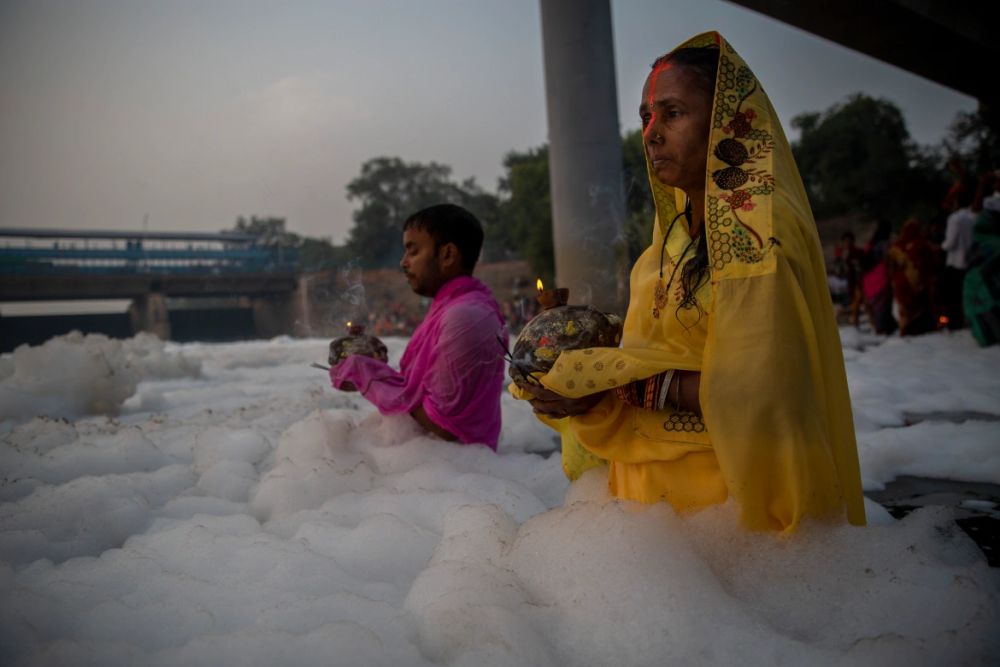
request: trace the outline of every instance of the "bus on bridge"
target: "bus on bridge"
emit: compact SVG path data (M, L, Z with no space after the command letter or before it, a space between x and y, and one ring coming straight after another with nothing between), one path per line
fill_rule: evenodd
M257 237L235 233L159 232L11 228L0 228L0 274L42 275L63 274L170 275L187 274L219 275L226 273L271 273L294 272L297 267L297 251L289 248L259 245Z
M0 314L0 351L9 351L21 342L36 344L69 324L47 314L35 317L9 316L9 312L43 304L126 301L129 305L125 324L119 316L112 327L79 321L79 328L120 334L149 331L165 339L184 332L188 320L195 322L200 336L211 337L239 330L245 334L269 336L287 332L295 318L292 312L298 280L298 258L296 249L260 244L256 236L234 233L158 232L16 228L0 228L0 304L6 304Z

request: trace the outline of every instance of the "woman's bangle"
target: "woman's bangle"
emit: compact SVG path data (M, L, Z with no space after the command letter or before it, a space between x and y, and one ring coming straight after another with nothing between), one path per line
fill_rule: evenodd
M660 411L664 410L667 404L670 384L675 374L675 369L669 369L663 374L662 383L654 408L655 410Z
M669 402L669 396L670 384L675 377L679 379L679 373L672 368L657 375L618 386L614 390L616 397L622 402L641 409L656 411L664 410Z

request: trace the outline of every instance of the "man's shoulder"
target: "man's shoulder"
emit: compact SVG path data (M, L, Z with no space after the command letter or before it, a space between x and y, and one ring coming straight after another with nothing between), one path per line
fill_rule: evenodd
M499 308L498 304L491 293L480 291L471 291L455 296L446 304L443 312L447 314L458 313L472 313L484 311L494 312Z
M498 310L498 306L492 298L475 295L463 295L447 305L442 312L442 320L446 323L482 319L489 315L494 315Z
M502 325L498 307L491 297L484 295L463 295L451 302L446 309L442 311L440 320L442 333L449 337L460 334L463 339L472 344L478 344L478 340L493 339Z

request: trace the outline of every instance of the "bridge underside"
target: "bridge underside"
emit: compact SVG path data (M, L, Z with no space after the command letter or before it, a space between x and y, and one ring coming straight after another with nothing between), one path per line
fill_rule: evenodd
M133 334L144 330L164 339L175 338L173 327L183 318L181 313L169 313L167 298L191 299L238 296L250 306L230 315L229 319L249 318L252 332L264 338L290 333L293 323L302 317L296 312L297 276L289 273L237 273L225 275L199 274L95 274L77 275L67 274L5 275L0 283L0 302L72 300L99 300L128 299L132 302L127 315L128 331ZM38 343L32 337L43 324L54 326L60 323L52 318L35 318L31 323L24 318L0 318L0 331L4 339L3 351L8 351L21 342ZM196 318L202 322L214 321L218 327L224 324L222 312L205 311ZM121 322L104 319L100 325L118 336ZM206 338L204 330L199 335Z
M873 57L978 99L987 122L996 127L1000 98L991 73L1000 62L1000 41L996 37L996 23L991 19L997 3L972 0L953 0L947 3L933 0L842 0L826 3L804 2L800 0L729 0L734 3Z

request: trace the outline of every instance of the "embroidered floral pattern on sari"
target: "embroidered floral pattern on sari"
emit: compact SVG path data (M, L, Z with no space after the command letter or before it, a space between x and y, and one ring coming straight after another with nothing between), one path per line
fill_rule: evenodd
M774 176L770 171L768 157L775 147L774 137L767 129L754 125L764 125L753 108L744 108L744 104L760 87L748 67L728 57L732 47L724 43L720 56L713 126L724 135L712 148L712 155L725 165L711 172L711 182L720 192L710 191L707 201L706 217L708 226L712 267L717 270L732 262L755 263L762 261L767 251L774 243L773 239L765 240L742 215L753 214L763 197L769 197L775 190Z

